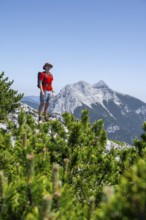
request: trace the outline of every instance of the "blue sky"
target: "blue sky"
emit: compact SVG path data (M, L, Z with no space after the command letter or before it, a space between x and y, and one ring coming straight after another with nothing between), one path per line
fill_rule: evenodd
M92 84L97 82L103 80L114 90L134 96L146 102L146 5L146 0L20 0L0 0L0 72L5 71L6 76L14 80L13 88L28 95L39 95L39 91L36 86L37 82L37 72L41 70L44 63L49 62L54 65L52 72L54 76L54 88L58 93L61 88L67 84L73 83L82 80L86 81Z

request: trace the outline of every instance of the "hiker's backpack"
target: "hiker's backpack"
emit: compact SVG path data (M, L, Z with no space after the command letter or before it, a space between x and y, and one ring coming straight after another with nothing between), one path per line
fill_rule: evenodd
M37 87L40 88L40 78L41 72L38 72L37 81Z
M40 88L40 76L42 72L38 72L37 83L37 87ZM47 77L45 77L42 83L42 85L45 85L45 78ZM50 75L52 75L51 72Z

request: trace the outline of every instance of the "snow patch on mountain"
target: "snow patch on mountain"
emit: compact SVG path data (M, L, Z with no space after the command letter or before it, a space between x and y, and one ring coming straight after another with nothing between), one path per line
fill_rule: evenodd
M117 125L111 125L107 128L107 132L110 133L116 133L114 132L120 130L120 127Z
M146 114L146 110L145 106L142 106L135 111L137 114L141 114L145 115Z

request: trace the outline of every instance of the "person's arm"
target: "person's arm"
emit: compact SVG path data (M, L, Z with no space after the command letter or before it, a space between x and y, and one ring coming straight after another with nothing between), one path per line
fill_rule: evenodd
M55 92L52 85L52 90L53 96ZM53 79L53 74L52 77L52 82L54 78Z
M53 90L53 85L52 87L52 92L55 93L54 88Z
M42 85L42 81L40 81L40 90L42 94L43 96L44 94L44 93Z

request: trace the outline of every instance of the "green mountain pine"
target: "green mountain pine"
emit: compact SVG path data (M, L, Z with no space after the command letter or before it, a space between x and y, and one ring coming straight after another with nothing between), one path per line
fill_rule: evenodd
M13 85L13 81L8 81L8 77L5 78L4 73L3 71L0 75L0 92L1 90L0 95L0 120L3 120L7 114L11 112L16 109L19 105L18 101L19 102L22 99L23 95L24 94L17 94L18 92L12 89L11 88L12 83Z

